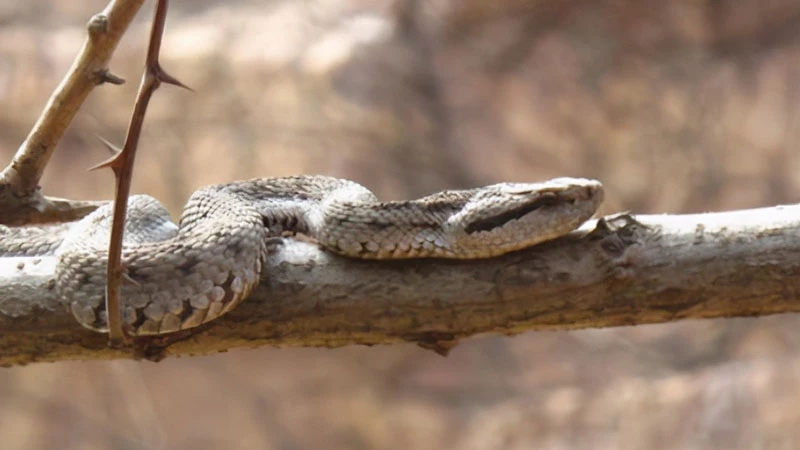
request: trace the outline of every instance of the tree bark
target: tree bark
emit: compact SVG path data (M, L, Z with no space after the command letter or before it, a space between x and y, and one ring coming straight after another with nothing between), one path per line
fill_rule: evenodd
M616 216L589 223L567 237L497 258L465 261L432 260L360 261L331 255L311 243L292 239L276 239L270 243L271 254L260 286L239 308L165 349L164 355L198 355L260 345L335 347L353 344L373 345L412 342L444 354L463 338L482 333L517 334L525 331L608 327L674 321L683 319L762 315L800 311L800 205L696 215ZM107 336L82 328L51 294L55 258L0 258L0 363L5 366L40 361L124 358L132 354L107 348Z

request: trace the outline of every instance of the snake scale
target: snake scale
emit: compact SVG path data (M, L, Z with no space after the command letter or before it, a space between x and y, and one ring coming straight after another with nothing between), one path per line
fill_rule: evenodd
M417 200L381 202L370 191L355 182L323 176L300 176L255 179L205 187L191 194L178 225L171 222L167 210L150 196L131 196L122 258L127 278L122 287L122 320L131 335L150 335L168 333L195 327L230 311L244 299L258 283L268 254L267 242L270 238L300 234L311 238L327 251L353 258L370 259L445 258L471 259L492 257L566 235L593 215L603 198L602 186L598 181L575 178L560 178L541 183L501 183L474 189L443 191ZM0 226L0 257L57 255L58 259L54 286L61 301L84 327L99 331L108 330L104 301L107 253L112 207L109 203L77 222L52 226L10 227Z

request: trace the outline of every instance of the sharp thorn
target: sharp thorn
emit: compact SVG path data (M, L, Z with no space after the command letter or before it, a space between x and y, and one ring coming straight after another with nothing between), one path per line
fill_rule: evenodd
M196 92L194 90L177 79L169 74L165 71L158 65L155 74L156 78L163 83L169 84L183 88L192 92Z
M95 136L101 141L112 156L114 156L120 153L121 153L122 149L99 135Z
M102 68L104 69L99 69L94 72L94 75L97 76L98 84L102 84L107 83L115 85L120 85L125 84L126 80L124 78L112 73L108 68Z
M89 168L88 171L95 171L100 169L109 168L116 172L116 170L121 164L119 157L122 153L118 153L105 160Z

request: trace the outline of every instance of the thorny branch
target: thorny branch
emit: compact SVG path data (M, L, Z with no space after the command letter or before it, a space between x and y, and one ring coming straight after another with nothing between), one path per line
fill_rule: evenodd
M136 152L147 108L153 93L163 83L171 84L186 88L187 87L162 69L159 63L159 55L168 6L168 0L157 0L149 41L144 74L138 91L123 148L108 160L92 168L112 168L116 181L113 220L109 248L107 272L106 307L109 336L109 344L116 347L126 343L127 338L122 326L120 307L120 288L125 270L122 266L121 260L124 226Z
M118 84L125 81L108 71L107 63L121 38L145 0L112 0L102 12L92 17L87 26L88 36L81 50L67 74L51 96L39 118L9 164L0 174L0 223L10 225L74 221L94 210L101 203L44 197L39 190L39 182L47 164L59 140L81 106L95 86L105 83Z

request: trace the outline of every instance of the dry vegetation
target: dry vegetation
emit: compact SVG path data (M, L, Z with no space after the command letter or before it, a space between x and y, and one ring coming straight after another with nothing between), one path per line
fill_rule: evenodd
M800 68L800 8L792 2L636 2L441 1L437 2L191 2L173 1L163 55L166 65L198 94L165 89L152 101L133 189L155 195L177 213L189 192L199 185L262 175L322 173L356 179L385 197L410 197L441 189L511 179L540 179L559 175L594 176L607 185L607 211L695 212L794 202L800 190L796 85ZM0 440L5 448L440 448L792 448L798 440L800 359L795 315L751 320L721 320L593 331L530 334L468 341L444 359L412 346L331 350L261 350L155 364L120 362L43 364L0 372ZM0 5L0 163L11 157L83 40L83 24L105 1L80 2L34 2ZM48 193L70 198L109 199L113 188L109 174L83 172L105 155L94 134L121 141L136 85L96 90L61 143L43 183ZM140 74L146 23L131 28L111 64L115 72L135 81Z

